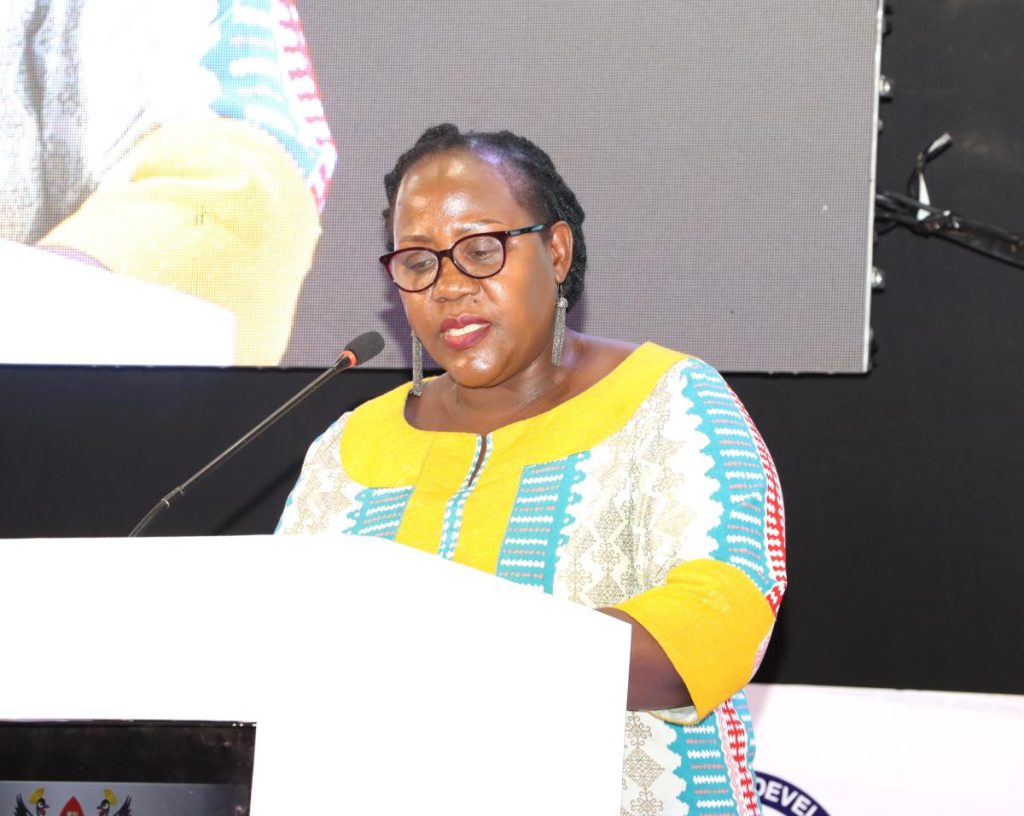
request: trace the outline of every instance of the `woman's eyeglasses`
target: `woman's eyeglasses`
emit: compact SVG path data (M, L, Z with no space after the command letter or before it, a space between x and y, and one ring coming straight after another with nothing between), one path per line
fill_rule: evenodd
M536 224L524 228L473 234L462 237L447 249L440 251L419 247L405 248L379 257L392 280L401 290L408 292L420 292L432 287L439 275L442 259L448 257L458 270L469 277L480 279L496 275L504 268L506 257L506 242L511 237L540 231L551 225L545 224Z

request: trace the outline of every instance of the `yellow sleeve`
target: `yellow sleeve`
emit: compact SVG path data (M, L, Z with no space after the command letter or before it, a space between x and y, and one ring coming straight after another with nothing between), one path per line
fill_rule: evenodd
M69 247L92 256L113 271L171 287L227 308L236 318L236 365L278 365L288 341L297 298L321 230L314 200L294 160L273 137L252 125L215 116L163 125L140 141L125 160L130 169L101 184L82 206L41 240L40 245Z
M689 690L696 712L693 722L700 720L749 681L759 662L775 621L775 616L767 600L739 568L711 559L699 559L680 564L670 570L665 584L646 591L617 605L647 630L663 649Z

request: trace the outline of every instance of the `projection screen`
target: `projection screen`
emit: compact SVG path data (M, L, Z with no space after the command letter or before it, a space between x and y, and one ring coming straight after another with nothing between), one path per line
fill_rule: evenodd
M175 131L196 98L221 117L243 119L276 136L298 166L312 198L276 181L263 209L228 218L218 204L176 196L203 235L176 282L142 266L164 263L156 251L122 269L100 251L30 253L33 242L86 247L106 229L120 237L146 213L130 196L107 220L75 231L50 214L46 229L15 235L4 220L0 253L0 362L322 366L331 363L347 340L366 329L381 330L389 344L375 366L408 366L408 337L400 302L376 259L385 249L382 176L427 126L448 121L470 130L511 129L545 148L585 208L589 259L585 295L569 317L575 329L637 342L650 340L699 355L725 371L842 373L866 371L881 21L880 0L825 4L811 0L751 0L623 3L604 0L537 2L263 0L103 3L103 15L126 14L137 31L152 14L144 61L166 98L149 99L117 142L120 148L87 165L97 190L116 190L119 180L158 186L167 167L152 156L169 141L185 152L190 171L213 174L250 160L244 150L203 148L204 123ZM190 16L216 15L210 30L234 44L274 39L284 56L276 64L268 52L229 62L213 47L171 48ZM83 49L80 62L107 60L107 68L80 71L80 98L101 100L98 111L124 115L99 89L118 76L117 34L102 48ZM220 226L263 239L260 250L223 258L207 236ZM266 101L278 90L263 82L275 71L298 92L279 110ZM14 49L35 31L26 23L19 34L11 23L0 49ZM9 122L0 122L4 146L25 144ZM101 0L79 0L85 37L90 8ZM279 260L298 270L284 283L275 270ZM245 146L262 157L273 149L252 138ZM88 215L89 195L80 189L72 202ZM126 146L138 143L150 150L141 163ZM11 221L11 201L0 203L0 219ZM192 73L180 67L184 58L203 66Z

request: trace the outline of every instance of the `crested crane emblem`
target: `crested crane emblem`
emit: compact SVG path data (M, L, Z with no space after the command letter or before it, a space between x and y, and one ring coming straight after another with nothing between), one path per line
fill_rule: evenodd
M22 794L17 794L15 807L13 816L46 816L51 807L46 798L45 788L39 787L29 796L27 805ZM103 797L95 808L96 816L132 816L131 796L126 796L120 808L113 810L119 803L119 799L113 790L108 788L103 790ZM86 816L85 810L76 796L71 796L60 811L59 816Z
M22 795L18 794L16 802L15 812L15 816L45 816L50 807L45 798L45 789L41 787L35 790L31 795L28 802L33 806L34 810L30 810L25 804Z
M114 791L105 788L102 801L97 807L98 816L110 816L113 807L119 803ZM112 816L132 816L131 801L130 795L125 798L124 803Z

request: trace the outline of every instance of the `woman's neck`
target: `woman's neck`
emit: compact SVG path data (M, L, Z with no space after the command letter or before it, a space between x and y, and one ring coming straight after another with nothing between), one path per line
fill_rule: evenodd
M635 347L627 344L590 337L573 332L567 332L561 364L555 368L548 358L538 360L538 364L500 384L484 388L471 388L459 385L448 374L429 382L421 397L407 401L406 417L410 424L422 430L467 432L485 435L501 427L539 415L584 391L613 370Z
M439 379L440 402L452 429L485 434L505 425L542 413L563 401L575 378L583 352L583 344L578 335L567 336L561 365L557 367L550 362L550 352L546 351L527 369L496 385L484 388L474 388L461 385L449 376Z

